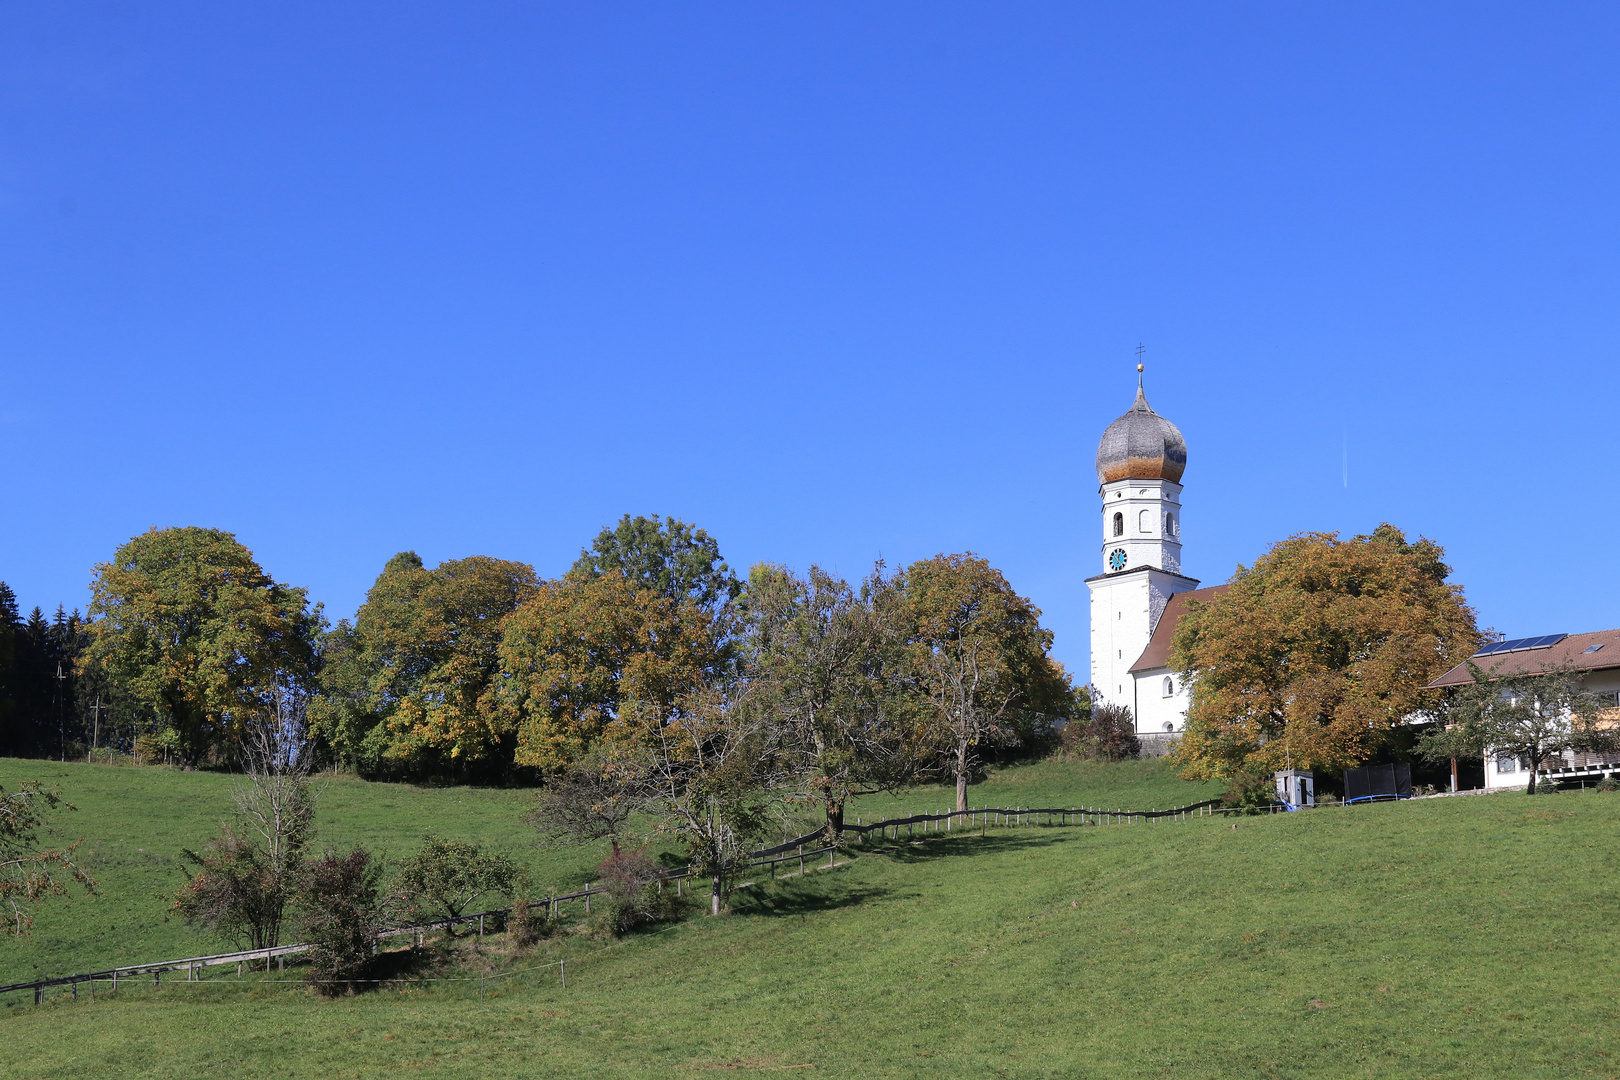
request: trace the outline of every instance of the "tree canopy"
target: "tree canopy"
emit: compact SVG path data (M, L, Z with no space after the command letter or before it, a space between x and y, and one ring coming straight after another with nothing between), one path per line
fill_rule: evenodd
M968 553L938 556L911 564L898 575L897 586L907 624L907 667L935 738L946 758L946 772L955 778L958 810L965 808L968 778L979 765L984 748L1034 735L1039 728L1068 717L1075 709L1073 688L1061 666L1049 656L1053 634L1039 625L1040 610L1013 590L1001 573L980 556Z
M624 515L616 526L602 529L589 549L584 549L568 573L574 579L588 579L618 572L640 587L674 601L689 600L707 609L734 602L742 592L743 585L721 558L717 542L702 529L676 519Z
M1250 567L1239 567L1228 589L1211 600L1192 603L1176 627L1171 663L1192 688L1186 731L1176 751L1178 762L1189 777L1227 776L1244 768L1270 771L1289 762L1298 767L1340 768L1364 761L1398 723L1434 708L1440 695L1423 687L1477 648L1481 636L1459 586L1448 584L1442 548L1425 538L1410 543L1397 528L1383 523L1371 534L1341 540L1336 533L1304 533L1277 543Z
M842 834L844 805L850 796L895 789L915 779L929 765L927 733L906 693L904 622L897 593L879 565L858 590L816 565L801 577L785 567L762 564L751 569L747 594L747 662L756 682L750 706L768 712L781 731L783 751L793 760L805 794L822 802L831 839Z
M516 763L550 772L563 770L589 752L628 700L661 711L703 686L724 660L720 619L685 595L675 598L641 586L629 576L613 571L600 575L546 583L507 619L498 652L503 677L490 699L490 708L501 724L516 730Z
M93 571L89 654L132 696L154 709L175 730L186 759L197 762L212 751L231 755L230 739L248 716L270 708L278 685L311 686L316 672L316 642L323 623L319 606L311 610L304 589L275 583L231 533L213 529L187 527L150 530L119 547L110 562L98 564Z
M402 552L388 561L351 625L341 623L331 636L325 700L311 710L312 728L337 752L373 770L460 775L504 767L511 757L514 733L487 696L501 668L498 650L506 618L540 587L533 568L525 563L478 556L446 561L429 570L414 552Z

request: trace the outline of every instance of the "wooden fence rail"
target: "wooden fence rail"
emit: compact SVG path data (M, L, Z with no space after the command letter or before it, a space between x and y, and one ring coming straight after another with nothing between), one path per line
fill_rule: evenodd
M1126 824L1132 821L1181 820L1220 812L1217 799L1166 810L1137 811L1097 808L982 807L843 825L843 832L857 836L862 842L873 833L899 840L902 827L913 837L918 826L934 826L923 831L954 832L959 825L968 830L1027 825L1056 826ZM287 957L310 951L310 943L287 945L139 964L0 986L0 994L31 989L38 1005L47 987L70 986L75 1000L81 983L94 993L96 982L108 983L116 991L119 981L149 975L158 986L164 972L186 971L187 982L200 981L203 968L237 963L239 975L243 965L274 960L284 969ZM834 865L840 844L829 842L826 827L780 844L748 853L734 869L765 868L796 861L803 873L808 859L829 855L829 865ZM378 932L378 939L414 935L419 945L428 931L475 924L482 935L488 919L502 925L513 910L509 906ZM585 889L541 898L531 904L546 907L554 918L561 903L583 900L588 912L590 897L607 890L589 883ZM682 882L697 873L691 864L660 875L660 884ZM820 841L821 847L808 847Z

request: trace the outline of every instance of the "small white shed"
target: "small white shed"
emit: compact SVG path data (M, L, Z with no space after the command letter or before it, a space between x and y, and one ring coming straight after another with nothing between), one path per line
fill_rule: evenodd
M1311 770L1285 769L1275 773L1275 781L1278 798L1296 808L1301 808L1314 806L1314 776Z

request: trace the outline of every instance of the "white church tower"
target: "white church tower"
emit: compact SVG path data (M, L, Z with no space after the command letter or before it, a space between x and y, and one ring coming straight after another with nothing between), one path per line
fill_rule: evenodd
M1091 592L1091 684L1098 700L1132 708L1140 732L1160 732L1162 720L1178 730L1182 723L1163 719L1157 699L1150 709L1140 702L1134 666L1138 666L1172 595L1197 589L1199 582L1182 574L1181 480L1186 462L1186 446L1179 428L1151 410L1142 387L1140 363L1138 392L1130 410L1110 424L1103 434L1095 457L1101 497L1101 573L1086 580ZM1175 704L1178 717L1185 714L1185 693L1160 663L1153 665L1155 679L1165 683L1165 706Z

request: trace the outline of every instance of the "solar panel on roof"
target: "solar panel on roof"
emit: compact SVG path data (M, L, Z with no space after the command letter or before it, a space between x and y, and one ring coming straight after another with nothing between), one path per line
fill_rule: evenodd
M1512 639L1491 643L1483 647L1473 655L1475 657L1549 647L1565 639L1569 634L1560 633L1520 639Z

